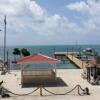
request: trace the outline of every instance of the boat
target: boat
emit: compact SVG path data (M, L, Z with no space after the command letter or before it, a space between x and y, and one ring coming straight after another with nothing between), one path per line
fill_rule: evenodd
M89 48L87 48L83 50L83 54L86 55L93 56L97 56L97 51L96 53L95 49Z

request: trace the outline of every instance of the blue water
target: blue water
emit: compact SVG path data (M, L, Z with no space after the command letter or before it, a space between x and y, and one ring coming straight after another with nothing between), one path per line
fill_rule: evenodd
M78 46L74 45L49 45L51 46L46 45L44 46L7 46L7 50L9 51L9 58L11 62L14 58L13 54L12 53L14 48L19 48L20 49L24 48L28 49L31 53L32 54L41 53L49 56L54 57L54 52L59 51L67 51L67 50L71 52L72 51L79 51L80 50L81 51L87 48L91 48L96 50L99 54L100 56L100 45L76 45ZM77 67L71 63L70 63L69 59L68 61L67 59L65 63L60 63L62 64L57 65L57 68L66 69L70 69L68 68L72 69ZM4 59L3 58L3 48L1 45L0 50L0 58Z

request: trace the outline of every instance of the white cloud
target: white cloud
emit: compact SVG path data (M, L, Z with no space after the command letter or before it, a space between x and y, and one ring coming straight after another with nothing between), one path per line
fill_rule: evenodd
M84 13L88 15L94 15L92 16L100 14L97 12L100 12L100 0L96 1L97 0L85 0L83 1L72 3L68 5L66 5L66 9L67 8L71 10L79 11L80 13Z
M33 1L29 3L30 9L33 14L34 18L38 19L36 20L42 19L46 17L46 10L42 8L34 1Z
M0 16L7 14L7 44L15 45L18 44L35 44L33 43L40 44L51 44L49 43L55 44L59 44L62 40L62 44L63 42L64 37L66 42L66 38L70 39L67 36L67 34L72 34L72 32L76 32L78 33L80 32L80 28L75 23L71 23L67 18L59 15L58 14L50 15L48 11L46 11L46 9L37 4L36 1L24 0L4 0L4 2L0 1L0 13L3 13ZM72 37L76 37L76 35ZM3 21L3 16L2 19ZM3 26L2 27L3 29Z
M88 11L89 10L89 6L83 1L79 1L81 2L72 3L66 6L68 8L72 10L83 11Z
M71 3L68 5L66 5L66 8L70 10L76 11L83 16L79 16L82 17L80 21L81 22L80 27L82 28L81 32L83 29L84 34L83 37L84 41L86 38L89 42L89 40L95 40L95 44L96 43L96 39L93 38L98 38L98 35L100 38L100 0L86 0L82 1L73 3ZM93 41L91 41L92 44Z
M92 0L84 1L73 3L70 4L66 6L68 9L76 11L83 15L82 17L86 17L81 20L81 24L80 24L76 22L72 22L69 20L71 19L64 16L57 14L50 15L50 12L49 12L44 8L39 5L36 1L24 0L1 0L0 3L0 21L2 21L2 27L0 28L3 28L3 17L6 13L7 17L7 44L11 45L15 45L17 44L21 45L33 44L57 44L71 42L69 41L73 42L77 40L82 41L84 36L85 39L91 33L96 32L97 35L100 31L99 26L100 28L100 15L99 13L100 9L99 4L100 6L100 2L97 3ZM2 36L3 38L3 33ZM96 9L93 9L94 8Z

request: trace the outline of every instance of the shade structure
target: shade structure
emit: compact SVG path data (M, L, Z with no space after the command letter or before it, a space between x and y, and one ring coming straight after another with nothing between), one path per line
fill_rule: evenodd
M90 64L95 65L97 64L97 62L94 58L94 60L90 61Z
M21 58L17 60L17 63L23 65L21 69L21 81L22 85L27 84L34 83L38 83L40 84L50 82L55 82L56 80L56 72L57 74L56 67L56 63L60 62L60 60L47 56L39 53L40 54L37 54ZM27 69L23 66L25 66L29 64L33 64L31 65L35 64L36 67L36 64L40 64L42 67L41 63L48 64L48 63L54 65L54 67L50 69L48 69L48 67L44 69L45 68L41 67L38 69L35 67L34 69L34 67L31 69L27 68Z
M100 63L97 63L96 59L90 61L88 66L86 67L95 67L100 68Z
M18 59L17 62L19 64L25 64L38 63L57 63L61 61L59 60L48 56L38 53L40 54L36 54L29 56Z
M92 60L88 63L86 67L88 68L95 67L97 65L97 61L94 59Z

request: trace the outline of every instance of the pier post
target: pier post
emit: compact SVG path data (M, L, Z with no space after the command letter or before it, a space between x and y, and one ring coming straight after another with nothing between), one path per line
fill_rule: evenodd
M90 80L91 70L91 66L89 69L89 84L90 82L91 78Z
M40 96L43 96L42 91L42 84L40 87Z

